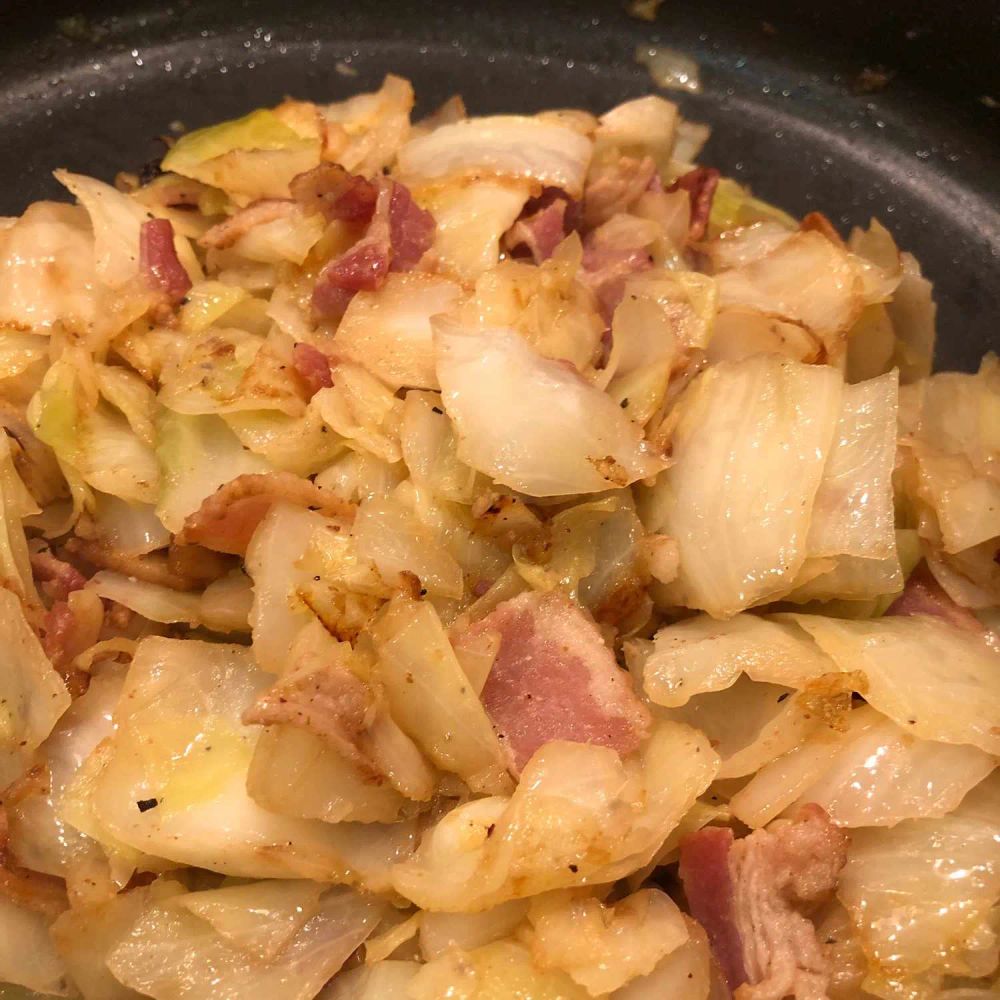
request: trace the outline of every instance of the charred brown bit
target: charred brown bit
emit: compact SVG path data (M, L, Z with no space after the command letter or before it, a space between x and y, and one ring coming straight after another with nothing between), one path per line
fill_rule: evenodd
M316 511L327 517L353 521L356 506L290 473L244 474L224 485L204 501L198 511L188 517L176 540L180 544L198 544L218 552L243 555L256 528L275 502L285 502Z
M153 584L179 591L195 591L222 576L232 568L232 563L214 552L197 545L173 545L167 552L133 555L115 550L97 541L72 538L66 542L65 551L96 568L111 570Z
M804 232L811 231L818 232L840 248L846 250L846 244L829 219L823 213L814 211L807 214L801 221L800 230Z
M504 541L509 544L541 537L545 531L544 524L525 502L509 494L488 494L479 498L472 506L473 531L484 536Z

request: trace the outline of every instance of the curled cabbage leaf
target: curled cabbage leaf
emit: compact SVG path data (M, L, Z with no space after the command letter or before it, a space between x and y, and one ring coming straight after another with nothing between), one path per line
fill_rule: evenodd
M612 749L584 744L555 742L542 746L527 763L513 797L495 796L458 805L425 834L415 857L394 867L393 884L397 891L425 909L474 912L505 901L564 887L613 881L645 866L714 776L719 760L700 733L680 724L665 722L658 724L638 757L622 761Z
M996 775L973 791L959 809L944 818L907 820L890 829L865 829L854 831L846 865L839 878L838 896L849 912L869 962L868 973L862 985L866 990L884 996L933 996L946 976L981 977L995 972L997 962L997 937L992 913L1000 900L1000 804Z
M499 329L475 333L439 326L435 334L438 351L438 375L443 391L443 405L454 423L459 437L458 455L461 460L504 484L533 496L555 496L600 491L654 475L666 464L651 451L638 429L611 398L589 384L568 366L539 356L513 331Z
M772 356L758 355L739 362L722 362L700 375L676 404L672 451L674 461L646 496L640 512L648 529L676 537L680 553L680 573L672 591L678 603L724 618L790 590L808 554L807 543L812 507L840 411L843 382L832 368L804 365Z
M592 149L592 142L573 129L554 122L525 116L500 115L489 117L469 119L442 126L427 135L414 138L398 152L397 169L405 180L423 182L451 177L476 176L493 176L529 181L546 186L558 187L574 197L581 196Z
M16 469L9 436L5 431L0 430L0 577L5 588L19 596L27 607L37 610L42 605L33 578L27 539L25 534L23 518L40 513L32 495L27 490Z
M26 621L20 600L12 591L0 588L0 633L5 654L5 666L0 675L0 781L5 787L21 773L31 754L51 732L57 721L70 704L70 696L61 677L53 668L34 632Z
M634 979L612 995L613 1000L661 1000L668 997L672 1000L707 1000L713 987L713 961L706 933L699 924L690 918L684 917L689 936L685 942L665 956L651 973Z
M865 700L908 732L924 739L957 744L970 744L992 754L1000 754L1000 653L990 647L980 635L927 616L889 617L867 621L846 621L814 615L781 615L779 620L796 622L841 669L861 676Z
M512 900L476 913L451 913L426 911L422 913L419 931L420 952L427 962L443 955L455 948L470 951L511 935L524 920L529 908L529 900Z
M108 957L108 966L115 977L124 984L157 1000L174 1000L210 996L225 1000L310 1000L377 926L381 907L346 888L335 888L318 897L311 885L257 883L205 892L181 894L147 909Z
M353 297L337 329L335 347L395 390L404 386L431 389L438 389L430 318L448 312L458 303L462 288L454 282L435 275L414 272L389 274L384 285L376 292L361 291Z
M763 767L729 802L735 816L754 829L765 825L779 814L798 805L813 802L823 807L837 825L849 827L892 826L904 820L943 816L955 809L969 791L994 769L996 759L976 747L934 742L916 737L867 705L851 710L841 731L818 727L781 757Z
M563 970L592 996L601 996L620 988L636 977L649 975L662 959L687 941L688 931L683 915L671 898L659 889L642 889L608 906L593 896L579 896L570 890L547 894L533 900L529 913L532 928L531 945L533 960L542 969L557 968Z
M649 95L619 104L601 116L594 134L594 161L599 161L618 156L642 157L651 156L660 170L668 168L674 147L679 116L677 105L657 95Z
M368 452L390 464L400 461L399 431L402 403L390 390L364 368L352 362L338 363L335 372L333 387L321 389L313 398L324 421L345 440L349 447Z

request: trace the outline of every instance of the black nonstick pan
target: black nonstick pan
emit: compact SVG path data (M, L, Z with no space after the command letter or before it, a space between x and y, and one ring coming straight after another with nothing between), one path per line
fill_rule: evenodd
M31 200L58 193L49 171L60 165L106 178L163 152L156 139L178 121L190 129L291 95L330 101L376 85L388 70L411 78L425 109L460 91L473 113L578 105L597 111L654 88L648 73L634 58L638 46L667 45L692 55L701 66L703 93L674 95L688 117L710 123L714 134L701 160L750 184L756 193L794 213L823 210L842 231L877 215L922 262L940 305L937 367L974 368L984 350L1000 348L1000 83L995 60L1000 34L1000 6L995 2L873 2L866 0L809 3L646 2L643 19L619 2L366 2L247 0L102 0L7 2L0 11L0 213L16 214Z

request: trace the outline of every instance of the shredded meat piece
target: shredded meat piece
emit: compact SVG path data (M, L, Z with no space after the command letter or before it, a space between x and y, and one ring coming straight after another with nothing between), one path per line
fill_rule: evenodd
M925 615L939 618L956 627L979 633L985 633L985 627L971 611L957 604L943 589L931 573L926 563L922 562L911 574L907 581L903 593L887 608L886 615L895 616L906 616Z
M15 787L28 776L34 781L35 775L29 772L3 793L0 809L0 894L19 906L53 917L67 909L69 905L64 881L59 878L27 869L18 865L10 852L8 842L8 825L5 807L10 793L15 793Z
M652 259L645 245L623 244L619 242L618 235L606 225L588 233L584 239L581 278L593 291L600 305L602 316L609 325L614 312L624 293L624 287L628 278L652 267Z
M150 288L163 293L173 303L180 301L191 288L192 282L175 252L173 227L168 219L150 219L142 224L140 232L140 270Z
M30 553L30 562L34 577L43 593L55 602L65 601L70 593L83 588L87 580L73 565L58 558L49 549Z
M718 961L737 1000L782 1000L788 996L802 1000L825 1000L831 971L817 938L815 927L804 913L831 895L846 859L848 836L831 822L824 809L809 803L791 820L780 820L735 842L731 834L707 827L682 842L680 871L691 910L705 926Z
M541 195L528 201L517 220L504 236L503 245L516 257L529 255L537 265L550 258L567 234L579 226L579 204L559 188L549 187L543 189Z
M312 169L293 178L290 184L291 195L307 212L319 212L329 221L338 220L366 225L374 214L379 190L375 184L361 176L350 173L338 164L325 162Z
M330 358L321 351L312 345L304 342L297 342L293 348L293 364L297 373L304 383L308 391L310 398L322 388L332 387L333 383Z
M198 240L199 245L206 248L223 249L231 247L243 236L257 226L287 217L296 211L295 203L286 199L269 198L259 200L237 211L231 216L207 230Z
M233 567L215 552L211 553L197 546L174 546L169 554L157 553L134 555L123 553L109 548L98 541L70 538L63 547L68 553L98 568L107 569L147 582L179 591L197 590L228 572Z
M720 177L719 171L714 168L698 167L680 177L666 189L670 192L684 190L688 192L691 203L691 214L689 228L689 241L697 241L703 238L706 231L714 196Z
M435 228L433 216L415 204L408 189L400 183L382 178L375 182L378 192L375 210L364 237L340 256L328 262L318 275L312 298L312 311L319 318L336 318L342 314L353 295L360 291L374 291L381 287L390 271L404 271L412 269L431 245Z
M653 159L647 156L640 159L623 156L613 163L602 165L588 181L583 197L583 216L585 225L589 228L599 226L616 214L625 212L646 190L655 189L654 182L662 189Z
M75 699L85 692L89 684L89 674L73 667L73 659L99 640L104 622L104 607L100 598L92 591L81 590L72 592L67 599L55 602L43 618L41 626L43 649L57 671L63 678L71 697Z
M290 473L275 473L242 475L221 487L203 502L200 508L186 519L183 529L175 538L179 544L198 544L218 552L243 555L255 530L274 502L283 501L318 511L328 517L353 520L356 506Z
M346 668L338 664L327 664L322 668L284 678L258 698L243 714L243 723L267 726L279 724L291 725L310 730L331 744L343 758L357 766L365 778L372 781L380 781L383 777L359 745L374 716L374 702L368 687Z
M504 745L512 772L518 773L541 745L558 739L610 747L623 755L632 752L649 733L650 715L635 695L597 628L575 604L559 593L540 594L526 593L500 604L494 611L452 638L457 648L475 641L487 631L500 635L500 645L480 697Z

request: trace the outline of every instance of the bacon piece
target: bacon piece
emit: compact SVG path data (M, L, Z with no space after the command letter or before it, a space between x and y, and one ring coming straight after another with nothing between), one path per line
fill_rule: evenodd
M397 182L390 182L389 221L391 253L391 271L407 271L416 266L433 241L436 225L431 213L419 207L414 201L408 188Z
M321 489L311 482L286 471L263 474L244 474L222 486L202 503L198 511L188 516L182 530L175 539L178 544L198 544L218 552L243 555L256 528L275 502L283 501L318 511L326 517L354 520L355 505Z
M558 739L610 747L623 755L634 751L649 731L649 713L632 691L627 676L619 670L597 627L564 595L526 593L500 604L494 611L455 637L456 648L472 642L489 631L500 635L500 646L480 696L506 751L510 766L517 774L541 745Z
M223 249L231 247L243 236L257 226L287 217L296 211L296 204L288 199L259 199L207 230L198 240L199 245L206 248Z
M627 212L630 206L647 190L663 190L653 159L647 156L639 159L622 155L616 162L601 165L588 180L583 197L583 212L584 224L589 228L597 227L617 214Z
M563 199L557 199L552 201L545 207L530 215L520 218L504 236L504 245L515 256L522 256L525 250L537 265L549 259L567 234L565 224L567 201Z
M670 192L681 190L688 191L691 203L691 213L689 231L689 241L696 241L703 238L706 231L714 196L720 177L720 172L716 168L698 167L679 177L666 190Z
M295 370L307 387L310 398L323 388L327 388L333 385L330 360L324 353L310 344L303 342L298 342L294 344L292 356Z
M65 601L70 593L83 588L86 584L86 579L73 565L58 558L48 549L30 553L30 562L34 578L40 585L41 590L54 602Z
M153 289L164 293L171 302L179 302L191 288L191 280L178 258L174 244L174 234L171 222L165 219L151 219L142 224L140 232L140 270L149 286Z
M291 195L307 212L319 212L329 221L337 220L364 225L370 222L375 211L379 191L376 184L359 175L352 174L338 164L326 162L293 178L290 184Z
M620 217L587 234L584 240L582 264L580 277L595 293L604 319L609 325L614 312L624 293L624 286L628 278L651 267L653 263L645 241L641 241L638 226L633 234L629 225L616 223L629 217ZM641 225L642 220L631 220Z
M86 589L72 592L67 599L55 602L42 619L41 628L43 649L57 671L62 677L72 698L76 698L85 692L89 683L89 675L73 666L74 658L99 640L105 616L103 601L93 592Z
M729 865L730 852L735 839L730 828L706 827L684 839L681 845L679 872L684 886L692 916L702 925L708 935L712 951L731 990L746 982L747 977L744 965L742 943L735 919L733 885Z
M781 1000L786 997L811 1000L825 996L831 972L812 923L802 911L826 899L833 891L846 858L848 838L818 805L805 805L793 820L780 820L737 841L709 827L682 841L680 870L691 911L704 922L717 959L739 1000Z
M926 563L922 562L911 574L907 581L903 592L889 607L885 613L890 616L908 616L925 615L939 618L956 627L978 633L985 633L985 627L971 611L957 604L944 590L931 573Z
M312 298L312 309L318 318L337 318L342 314L353 295L359 291L375 291L383 285L390 270L405 271L415 266L432 243L435 224L432 215L415 204L407 188L397 182L381 179L376 184L379 192L374 213L365 236L339 257L328 262L318 275Z

